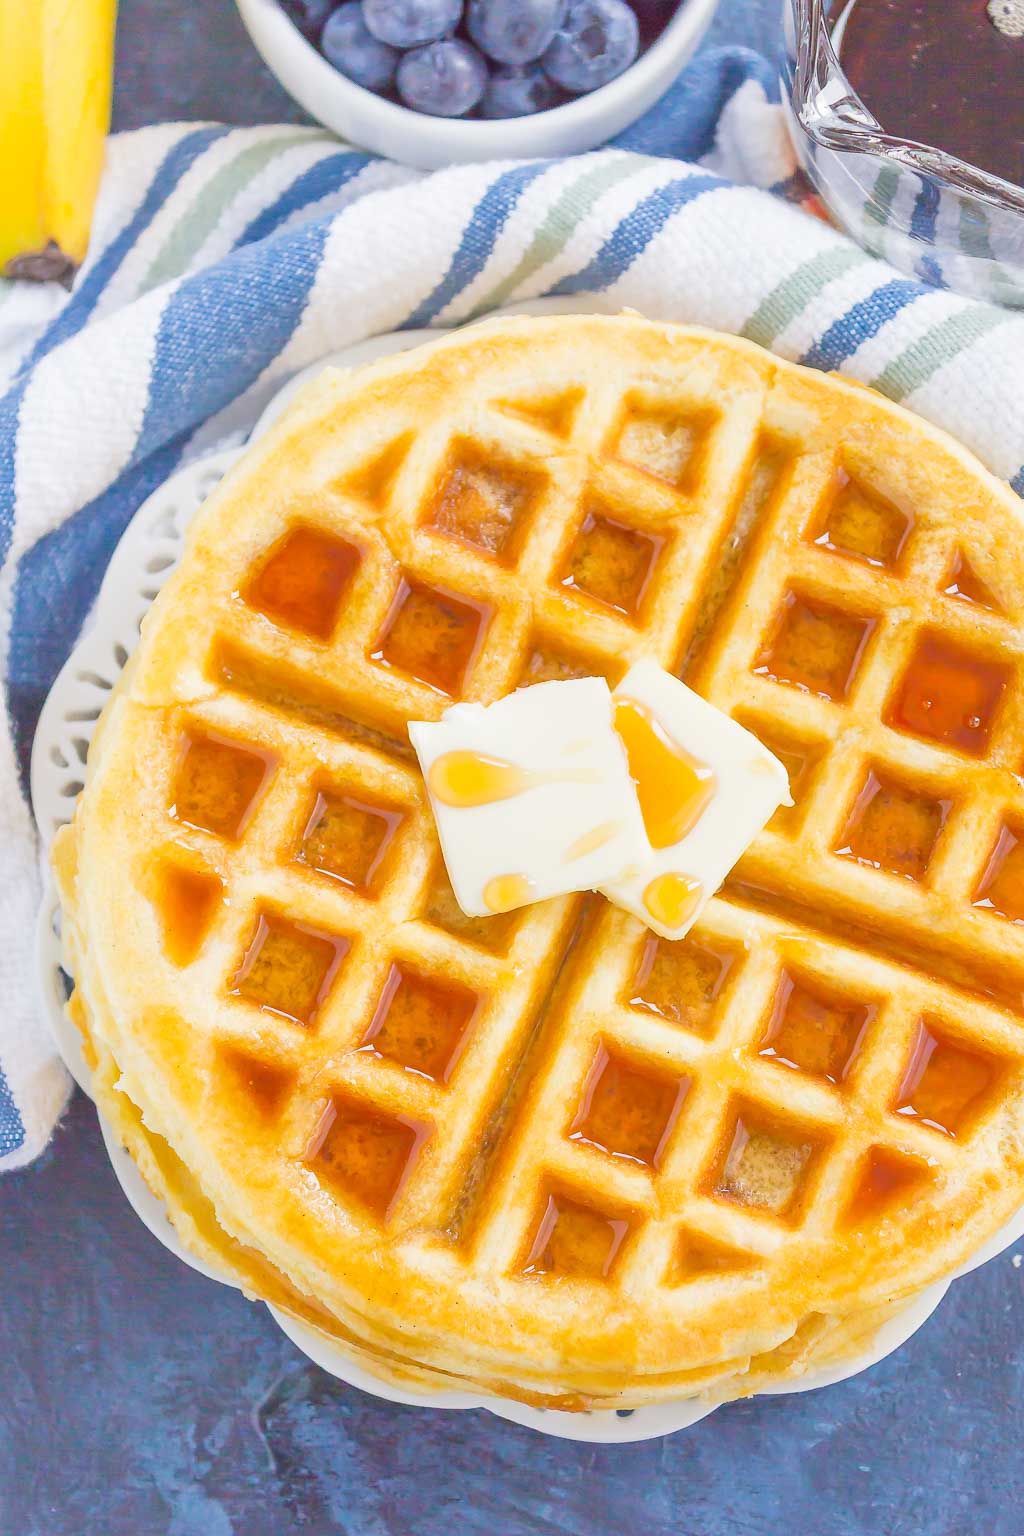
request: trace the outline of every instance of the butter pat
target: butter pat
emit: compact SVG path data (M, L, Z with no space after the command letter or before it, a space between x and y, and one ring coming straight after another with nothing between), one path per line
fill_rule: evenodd
M608 899L636 915L657 933L672 940L683 937L736 862L780 805L791 804L786 768L753 735L651 660L635 663L614 692L615 723L625 745L644 820L647 846L644 857L624 875L600 887Z
M485 916L565 893L598 888L648 856L643 820L621 740L612 723L612 694L603 678L543 682L520 690L490 705L463 703L449 708L438 723L410 722L408 731L424 774L450 880L458 903L466 915Z

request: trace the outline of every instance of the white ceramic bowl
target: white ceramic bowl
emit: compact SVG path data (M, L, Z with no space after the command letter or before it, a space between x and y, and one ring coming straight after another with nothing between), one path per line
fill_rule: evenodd
M526 117L500 120L461 120L426 116L381 98L338 73L301 34L275 0L235 0L256 49L287 91L308 113L348 142L389 158L427 170L459 162L560 156L591 150L633 123L663 94L698 45L713 15L717 0L683 0L662 33L631 67L605 86L551 110Z

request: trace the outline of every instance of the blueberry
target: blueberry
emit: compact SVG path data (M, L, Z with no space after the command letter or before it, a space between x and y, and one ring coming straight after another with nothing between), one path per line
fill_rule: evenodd
M428 114L449 117L462 116L476 105L482 96L487 80L486 63L475 48L459 39L448 39L408 52L400 61L397 73L397 84L400 97L411 108Z
M509 65L520 65L537 60L551 42L564 17L568 0L469 0L467 11L467 31L478 47L493 60Z
M282 8L300 31L311 41L316 42L326 21L335 7L336 0L281 0Z
M375 38L366 27L359 0L348 0L331 15L321 34L321 49L328 62L342 74L361 86L378 93L387 91L393 83L399 53Z
M529 115L555 107L563 100L562 94L538 65L526 69L498 68L492 72L481 102L481 113L486 118L502 119Z
M363 13L368 29L381 41L397 48L408 49L441 39L453 31L460 21L462 13L462 0L363 0Z
M543 66L550 77L566 90L576 93L589 92L603 85L624 71L636 58L638 50L638 27L636 15L625 0L570 0L565 19L543 57Z

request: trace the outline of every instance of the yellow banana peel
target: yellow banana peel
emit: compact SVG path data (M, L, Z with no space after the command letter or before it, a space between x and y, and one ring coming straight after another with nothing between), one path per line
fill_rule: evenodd
M69 282L86 253L110 116L116 0L0 0L0 273L9 277Z

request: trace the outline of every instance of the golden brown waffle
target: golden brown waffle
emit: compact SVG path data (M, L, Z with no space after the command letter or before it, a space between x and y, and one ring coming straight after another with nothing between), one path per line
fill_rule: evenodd
M371 1357L538 1400L637 1402L704 1388L729 1394L793 1368L877 1325L878 1309L951 1271L1024 1201L1024 942L1024 720L1020 503L944 434L860 387L787 365L736 339L623 317L493 323L349 376L327 373L236 469L197 518L182 566L154 607L132 666L106 712L75 823L56 849L80 1009L127 1097L187 1175L166 1198L184 1228L190 1201ZM566 898L493 919L463 918L448 889L405 722L552 675L619 674L639 655L653 656L751 729L789 765L796 807L778 812L685 942L668 944L598 898Z
M237 1283L249 1296L259 1296L321 1334L356 1363L392 1385L423 1392L458 1389L496 1394L508 1389L508 1383L472 1379L417 1367L387 1346L376 1351L313 1300L301 1294L255 1250L228 1237L192 1174L163 1139L145 1125L138 1107L123 1092L114 1058L93 1038L77 993L68 1007L81 1032L95 1097L109 1124L135 1160L148 1186L162 1200L179 1235L197 1257ZM723 1362L702 1372L677 1373L657 1382L653 1395L664 1399L700 1395L712 1400L727 1400L786 1382L815 1368L836 1366L868 1348L875 1332L898 1308L887 1305L830 1319L812 1313L783 1345L756 1358ZM592 1408L629 1409L653 1400L650 1380L639 1389L629 1381L623 1386L553 1394L519 1383L512 1395L536 1405L574 1411Z

